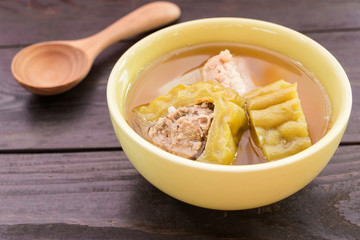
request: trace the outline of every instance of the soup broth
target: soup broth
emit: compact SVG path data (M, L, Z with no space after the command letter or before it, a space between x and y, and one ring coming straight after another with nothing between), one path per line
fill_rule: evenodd
M220 43L218 44L206 44L198 45L177 50L162 57L150 64L147 68L140 72L129 88L127 100L127 121L134 130L141 135L141 131L135 121L132 109L137 106L148 103L152 100L161 95L167 94L169 90L179 84L186 84L191 83L197 80L195 74L192 75L188 74L202 67L207 60L221 51L228 48L234 57L241 57L245 62L249 69L253 82L257 87L261 87L281 79L291 83L297 82L298 86L298 92L304 114L307 122L310 135L313 144L317 142L326 132L329 126L331 109L329 101L325 92L318 80L299 63L281 54L261 48L247 45L237 44ZM250 131L248 129L243 135L241 139L236 157L233 164L252 164L261 163L266 161L260 150L256 146L252 140ZM192 77L184 77L188 75Z

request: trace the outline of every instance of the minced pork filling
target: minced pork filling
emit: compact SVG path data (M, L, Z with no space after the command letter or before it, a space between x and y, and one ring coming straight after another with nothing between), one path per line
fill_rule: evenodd
M205 146L209 129L213 118L214 110L214 104L209 102L205 102L200 104L176 108L172 107L169 108L167 116L161 118L151 127L150 127L148 136L154 144L165 150L182 157L190 159L196 159L202 152Z

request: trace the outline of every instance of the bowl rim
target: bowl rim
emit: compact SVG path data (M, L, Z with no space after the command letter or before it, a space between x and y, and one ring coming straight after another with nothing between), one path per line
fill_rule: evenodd
M148 35L137 42L133 45L118 59L111 72L108 81L106 93L109 112L111 117L122 130L138 144L142 146L148 151L157 155L161 158L165 159L179 165L210 171L223 172L243 172L262 171L284 166L300 161L314 154L319 150L327 146L335 138L345 130L347 124L351 113L352 103L352 94L350 82L343 68L338 61L327 49L311 38L293 29L274 23L256 19L232 17L216 17L212 18L206 18L193 20L180 23L166 27ZM241 23L261 25L264 27L263 31L269 31L269 28L287 32L295 36L301 37L301 40L309 43L315 47L319 53L325 56L331 64L335 67L338 74L338 78L342 83L345 95L345 108L341 109L337 118L325 135L317 142L308 148L294 155L281 159L264 163L245 165L221 165L188 160L170 153L154 145L143 138L139 135L130 127L125 118L118 108L115 96L114 87L118 78L117 71L125 65L127 57L132 55L135 49L140 47L158 36L170 31L174 31L195 24L202 24L204 23L208 24L215 23Z

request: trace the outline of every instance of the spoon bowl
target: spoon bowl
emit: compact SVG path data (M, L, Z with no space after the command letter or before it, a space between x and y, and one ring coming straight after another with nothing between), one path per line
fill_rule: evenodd
M92 62L85 53L84 51L63 41L55 41L53 42L48 42L31 45L17 54L13 60L12 71L16 80L26 89L34 93L42 95L50 95L67 91L76 85L87 75L91 68Z
M173 3L160 1L147 4L128 14L100 32L87 38L70 41L54 41L38 43L25 48L16 54L13 59L11 69L14 77L22 87L38 95L53 95L62 93L74 87L84 79L90 70L94 60L101 51L120 40L170 23L179 18L181 12L178 6Z

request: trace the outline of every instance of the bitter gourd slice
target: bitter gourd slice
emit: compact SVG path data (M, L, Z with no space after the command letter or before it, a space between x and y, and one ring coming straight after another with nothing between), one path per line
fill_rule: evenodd
M275 160L295 154L311 146L311 142L304 114L302 110L300 100L297 91L297 83L291 84L283 80L280 80L264 87L251 91L244 96L246 103L246 108L250 119L251 129L255 137L255 141L262 151L265 157L269 161Z

